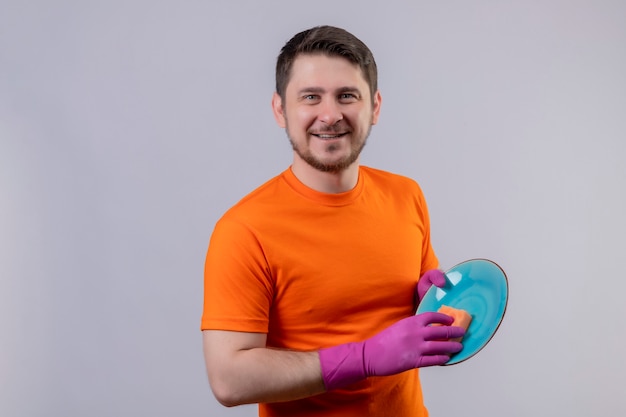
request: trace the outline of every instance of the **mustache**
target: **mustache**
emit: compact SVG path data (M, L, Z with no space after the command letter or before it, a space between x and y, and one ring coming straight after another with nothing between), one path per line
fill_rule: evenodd
M334 134L345 133L350 131L348 124L338 122L337 124L332 125L316 126L308 129L307 133L312 134Z

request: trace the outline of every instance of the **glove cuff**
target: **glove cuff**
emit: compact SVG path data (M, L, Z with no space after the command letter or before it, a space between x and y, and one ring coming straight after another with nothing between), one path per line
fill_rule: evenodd
M363 356L364 343L348 343L320 350L319 355L323 381L327 391L337 389L366 378L367 376L365 372Z

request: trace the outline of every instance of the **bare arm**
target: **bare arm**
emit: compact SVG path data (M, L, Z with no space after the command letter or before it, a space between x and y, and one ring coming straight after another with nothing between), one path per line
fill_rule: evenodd
M318 352L299 352L266 348L266 335L261 333L252 333L214 330L204 330L203 335L203 347L208 376L213 393L219 402L226 406L232 406L249 403L287 401L311 396L324 392L325 388L322 379Z

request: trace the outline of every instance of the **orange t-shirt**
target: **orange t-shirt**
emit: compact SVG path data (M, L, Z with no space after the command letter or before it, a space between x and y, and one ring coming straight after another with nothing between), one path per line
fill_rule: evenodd
M417 183L409 178L361 166L357 185L350 191L338 194L319 193L304 186L289 169L258 188L235 205L218 221L212 234L205 265L205 291L201 330L210 329L267 333L267 347L306 351L367 339L401 319L415 313L415 285L423 272L439 265L430 242L430 224L425 200ZM417 369L392 376L368 378L342 389L295 401L259 405L261 416L376 416L413 417L426 416Z

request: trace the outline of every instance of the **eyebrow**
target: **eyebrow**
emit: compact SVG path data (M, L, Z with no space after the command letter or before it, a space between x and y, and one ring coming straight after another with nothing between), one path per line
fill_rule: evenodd
M315 93L319 94L327 92L326 91L326 90L320 87L307 87L298 91L299 95L307 93ZM361 96L361 91L356 87L349 86L345 86L340 88L336 90L336 93L342 94L348 92L352 93L356 93Z

